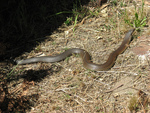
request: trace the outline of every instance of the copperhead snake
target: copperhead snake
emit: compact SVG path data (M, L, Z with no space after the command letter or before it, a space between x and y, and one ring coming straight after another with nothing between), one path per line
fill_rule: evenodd
M88 52L82 49L78 48L69 49L62 53L58 55L54 56L48 56L36 57L23 60L17 60L16 63L20 65L25 64L39 62L56 62L60 61L73 54L73 53L78 54L79 54L83 61L83 66L88 69L92 70L97 71L107 70L111 68L114 64L118 55L122 53L128 46L131 40L132 36L133 33L135 29L132 29L128 31L125 35L124 39L122 43L119 47L119 48L112 52L109 56L107 60L104 64L96 64L92 62L91 63L91 59L90 56Z

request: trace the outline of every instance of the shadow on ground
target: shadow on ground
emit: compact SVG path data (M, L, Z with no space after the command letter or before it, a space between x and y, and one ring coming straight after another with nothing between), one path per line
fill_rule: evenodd
M18 112L23 113L27 111L30 111L32 107L36 106L36 102L38 99L40 95L39 96L38 91L32 92L32 94L29 94L30 91L28 90L32 90L30 88L35 86L38 87L37 83L42 81L45 77L53 75L55 73L59 73L62 68L62 67L52 64L50 67L46 66L46 69L43 64L44 69L40 69L36 71L37 70L27 70L22 73L15 74L15 76L11 76L9 79L5 79L5 77L2 77L0 76L0 112L4 113L8 112ZM13 81L10 87L10 85L9 85L11 81ZM20 79L24 80L22 81L22 83Z
M2 62L5 59L14 58L20 55L24 52L28 52L32 50L37 44L45 40L45 36L49 35L61 25L63 24L67 17L72 16L72 12L73 8L76 8L88 3L90 1L88 0L43 0L31 0L33 1L27 0L1 0L0 3L0 26L1 24L0 33L0 49L1 47L0 54L0 58Z
M20 55L25 52L29 52L37 45L46 39L45 37L49 35L60 26L63 24L67 17L71 16L74 9L88 3L90 0L0 0L0 26L1 24L0 31L0 61L6 61L10 59L14 59ZM57 68L54 66L49 67L46 69L39 69L38 71L34 70L28 70L22 73L14 74L16 76L12 76L11 69L12 66L8 66L8 64L1 66L3 67L0 73L0 112L24 112L31 109L37 101L39 97L38 93L28 95L28 91L29 87L33 85L32 83L40 82L44 78L48 75L59 72L61 68ZM19 81L21 77L23 80L21 87L19 89L17 88L12 91L8 91L16 87L14 86L8 88L9 83L12 81ZM11 76L11 78L8 77L9 73ZM4 70L8 70L7 72ZM18 84L13 84L16 85Z

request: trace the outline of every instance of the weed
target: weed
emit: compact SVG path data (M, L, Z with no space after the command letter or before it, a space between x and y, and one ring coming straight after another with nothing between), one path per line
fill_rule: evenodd
M143 12L144 6L144 0L142 0L142 4L141 8L139 8L137 9L135 2L134 5L135 9L134 18L133 19L129 19L128 16L126 9L125 12L126 18L124 19L125 23L126 23L132 27L136 28L136 30L140 31L140 29L146 25L146 19L147 21L146 15L145 17L143 13L145 12Z
M113 0L112 3L115 7L116 6L118 1L117 0Z
M70 99L70 95L68 94L64 94L67 99Z
M99 109L99 106L96 106L96 109Z
M94 11L89 11L90 15L93 16L98 16L99 14L99 9L98 11L96 10Z
M67 80L66 81L68 82L72 80L74 78L72 77L67 77Z
M65 51L69 49L70 48L65 47L64 49Z
M58 106L54 106L53 105L52 110L60 110L62 108Z
M53 40L52 45L56 45L56 42L54 41Z
M78 21L80 21L88 14L93 13L88 10L88 9L81 6L81 1L79 0L77 1L79 2L75 1L77 2L73 4L73 10L68 12L66 11L60 12L56 14L59 15L57 14L67 13L71 13L73 14L69 17L67 19L64 23L67 25L69 25L73 24L74 25L73 32L75 30L75 26L76 26ZM94 13L93 15L95 15Z
M41 45L39 45L35 48L35 52L37 52L41 51Z
M66 57L65 60L67 62L68 62L70 57Z
M77 24L78 14L77 14L75 18L74 26L73 31L74 32L76 24Z
M71 17L67 18L67 20L65 22L66 25L68 26L72 23L73 19L74 18Z
M74 20L74 27L76 24L78 19L78 15L81 15L82 19L84 17L83 14L84 13L81 13L78 11L82 10L81 11L82 12L82 11L84 8L78 8L78 6L77 2L73 4L73 10L71 11L65 11L59 12L53 15L50 16L52 16L62 14L68 13L72 13L72 16L67 18L67 19L64 23L67 25L71 25L73 22ZM79 6L81 7L81 3ZM80 4L80 0L79 0L79 2Z
M124 2L122 0L120 3L120 7L124 7L128 5Z
M128 107L130 111L136 111L138 108L138 101L137 97L133 96L130 100L129 105Z
M20 72L16 72L15 69L17 68L18 64L11 70L11 72L7 74L6 79L9 79L14 76L18 74L17 73L24 71L24 69L19 71ZM0 81L1 81L1 80L0 79Z

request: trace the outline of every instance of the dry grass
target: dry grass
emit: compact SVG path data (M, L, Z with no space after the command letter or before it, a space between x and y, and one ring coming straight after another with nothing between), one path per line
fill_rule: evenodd
M59 113L63 112L70 113L72 112L83 113L81 112L92 113L98 112L103 113L122 113L120 112L128 113L131 111L146 112L150 110L149 103L149 98L150 94L149 85L150 73L148 65L148 61L143 64L139 61L137 56L132 52L132 48L137 45L136 37L140 34L135 33L134 38L127 50L117 58L115 65L108 71L95 72L88 70L83 67L81 59L77 56L74 55L61 62L57 62L52 64L48 63L41 63L18 66L15 71L23 69L26 70L18 74L24 78L16 82L16 81L11 82L8 86L8 90L9 94L13 94L15 90L17 97L18 96L23 98L31 97L31 95L39 95L36 99L29 98L29 102L33 103L30 108L24 111L31 113L42 113L40 112L49 113ZM55 41L46 40L37 47L37 51L34 50L28 55L33 57L39 50L43 53L47 55L52 55L60 53L67 48L81 48L87 50L91 54L93 62L101 64L107 60L109 54L119 46L126 31L132 28L124 22L124 17L123 13L125 9L127 9L129 18L133 16L133 4L129 2L126 2L126 6L124 7L110 5L109 7L102 9L102 10L97 17L90 17L85 20L84 24L77 26L74 32L72 32L73 25L68 27L68 26L63 25L49 37ZM148 7L145 6L146 15L149 17ZM149 27L147 27L142 33L144 34ZM29 82L22 82L27 80ZM16 91L16 88L20 89ZM23 103L26 100L22 100Z

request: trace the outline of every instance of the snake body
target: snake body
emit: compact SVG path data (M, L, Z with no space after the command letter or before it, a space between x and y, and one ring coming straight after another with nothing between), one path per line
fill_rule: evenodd
M114 64L118 55L124 51L128 46L131 40L132 36L133 33L135 29L132 29L128 31L125 35L124 39L122 43L119 47L119 48L112 52L109 56L108 60L103 64L96 64L92 62L91 63L91 58L88 52L82 49L78 48L69 49L62 53L58 55L54 56L48 56L36 57L23 60L17 60L16 63L19 64L25 64L39 62L56 62L60 61L73 54L73 53L78 54L79 54L83 61L83 66L88 69L92 70L97 71L107 70L111 68Z

